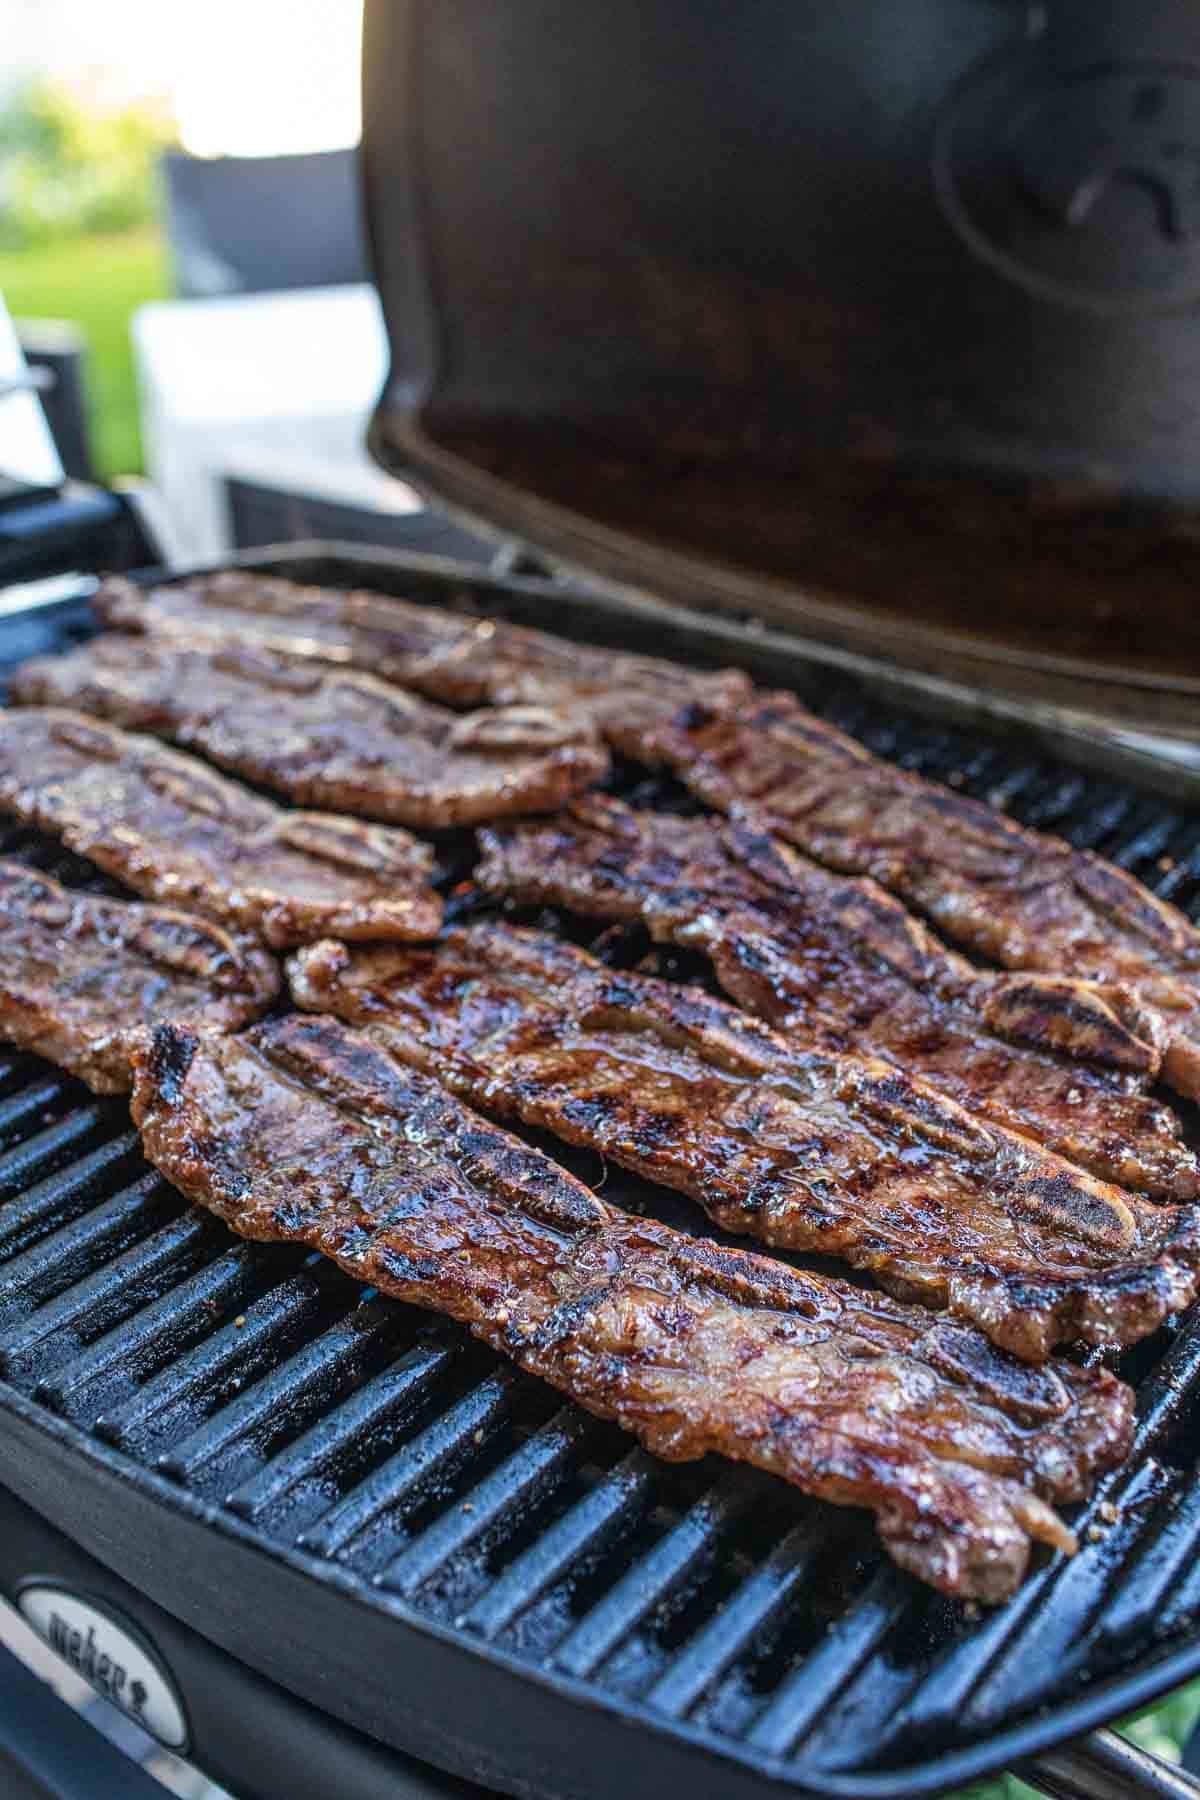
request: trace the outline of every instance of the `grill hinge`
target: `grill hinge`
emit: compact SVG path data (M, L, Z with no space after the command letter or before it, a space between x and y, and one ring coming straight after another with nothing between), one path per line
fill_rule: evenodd
M1200 1800L1200 1779L1131 1743L1113 1731L1101 1730L1049 1751L1019 1769L1020 1777L1053 1800Z

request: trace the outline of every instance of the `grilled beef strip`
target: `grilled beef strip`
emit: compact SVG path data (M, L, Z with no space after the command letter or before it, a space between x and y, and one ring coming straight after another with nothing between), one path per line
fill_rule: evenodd
M573 643L551 633L366 591L340 591L240 571L226 571L144 590L119 577L105 581L92 602L98 618L110 628L146 633L187 645L258 644L298 659L315 659L357 669L457 707L569 704L587 713L604 732L615 718L627 729L634 718L644 725L691 702L724 707L751 694L750 680L737 670L699 671L665 659Z
M306 1010L333 1013L478 1105L541 1127L699 1201L717 1224L778 1247L827 1253L868 1271L900 1298L946 1307L1027 1361L1041 1360L1063 1339L1114 1347L1138 1340L1194 1297L1200 1264L1200 1209L1147 1203L1073 1167L1019 1135L973 1117L955 1102L885 1061L805 1046L697 989L608 969L587 954L539 933L488 923L452 931L432 950L356 949L332 942L311 946L288 963L293 998Z
M724 710L697 705L649 723L635 719L614 737L620 749L642 761L672 767L694 793L719 810L736 816L745 808L769 829L835 870L869 876L931 919L948 938L1003 966L1126 986L1160 1034L1164 1080L1188 1097L1200 1098L1200 933L1179 910L1157 899L1138 880L1094 854L1015 824L996 810L874 758L862 745L810 713L790 694L776 692Z
M98 1093L120 1092L131 1088L130 1046L143 1028L169 1019L204 1032L230 1032L260 1017L279 993L279 967L257 940L232 935L216 924L172 909L70 891L48 877L8 859L0 859L0 1038L38 1053L78 1076Z
M258 647L231 646L200 650L112 633L71 652L27 661L11 678L11 695L16 702L68 706L129 729L150 731L292 799L386 822L421 827L451 827L554 808L608 771L608 755L578 711L527 705L460 715L366 676L288 660Z
M578 646L541 632L361 592L345 593L232 571L143 593L125 581L105 583L95 605L108 624L189 642L251 637L295 656L349 663L457 705L545 702L586 705L611 746L640 761L672 768L702 799L726 812L748 807L778 835L840 872L869 876L931 918L948 937L1008 968L1125 987L1136 995L1159 1040L1166 1080L1183 1094L1200 1099L1200 932L1131 877L1094 855L1015 825L992 809L878 760L861 745L810 713L792 695L759 693L737 670L704 674L667 662Z
M949 1594L995 1602L1012 1593L1026 1568L1031 1539L1070 1551L1075 1542L1047 1501L1083 1497L1096 1473L1120 1460L1131 1438L1132 1393L1108 1372L1063 1365L1033 1370L997 1352L977 1333L852 1285L713 1244L615 1210L549 1159L485 1120L375 1041L334 1021L289 1016L222 1040L163 1025L137 1052L133 1112L148 1158L178 1187L247 1238L302 1242L386 1293L457 1319L485 1342L672 1461L716 1451L778 1474L812 1496L871 1509L887 1549L900 1565Z
M978 969L945 947L876 883L832 874L749 825L634 811L603 795L585 796L552 820L482 830L477 882L492 893L611 920L644 922L655 940L704 951L727 993L768 1022L827 1050L881 1054L948 1094L968 1110L1032 1137L1068 1160L1124 1187L1178 1200L1194 1199L1200 1189L1197 1161L1171 1109L1137 1090L1158 1059L1121 1014L1110 990L1033 974L1016 976ZM1063 1051L1115 1065L1110 1071L1069 1060Z
M429 885L432 852L403 832L326 814L284 811L187 756L166 749L151 738L133 735L68 711L30 708L0 711L0 811L50 833L140 894L186 907L240 930L251 930L279 949L334 933L347 938L427 938L437 933L442 902Z
M1127 987L1135 992L1159 1039L1166 1081L1188 1096L1200 1099L1200 932L1131 877L1096 856L1016 825L992 809L878 760L861 745L806 710L792 695L758 693L737 670L705 675L672 663L574 645L548 634L365 593L343 593L234 571L143 593L128 582L108 582L97 597L97 611L109 624L192 642L251 637L294 655L350 663L455 704L541 702L585 704L610 745L637 760L671 768L703 799L725 812L748 806L778 835L840 872L867 875L933 919L946 936L1008 968Z

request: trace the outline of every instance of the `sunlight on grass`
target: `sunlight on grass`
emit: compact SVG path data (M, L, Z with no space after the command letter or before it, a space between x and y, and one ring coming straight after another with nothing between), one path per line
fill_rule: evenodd
M66 319L80 326L87 346L86 374L93 442L98 472L103 479L141 472L143 467L129 322L132 314L143 302L164 297L169 291L165 248L159 233L141 231L112 237L80 237L57 244L0 252L0 290L13 317Z

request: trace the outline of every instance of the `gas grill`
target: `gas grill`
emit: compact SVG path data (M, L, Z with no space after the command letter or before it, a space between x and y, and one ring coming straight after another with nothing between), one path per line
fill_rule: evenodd
M370 436L379 463L429 487L452 523L510 536L493 571L327 543L252 554L241 565L340 586L370 587L786 684L877 752L1106 855L1200 918L1195 298L1200 288L1190 175L1200 49L1195 7L847 0L838 6L619 0L597 9L550 0L366 0L363 169L372 260L393 356ZM937 1597L885 1560L866 1521L727 1463L661 1464L445 1324L362 1289L315 1256L242 1242L184 1203L140 1161L127 1112L28 1056L0 1060L0 1587L75 1662L137 1717L245 1800L506 1793L537 1800L651 1800L682 1786L739 1800L933 1796L1008 1767L1062 1800L1196 1800L1200 1787L1102 1728L1200 1672L1200 1317L1183 1318L1119 1360L1140 1401L1135 1446L1078 1517L1079 1555L1041 1560L1010 1604L984 1615ZM16 1677L0 1685L0 1770L40 1797L128 1800L141 1778L92 1747L80 1791L54 1756L70 1733ZM0 666L89 633L85 601L65 599L0 617ZM596 1160L542 1143L613 1200L695 1227L694 1210ZM475 907L469 845L450 835L437 846L449 913ZM71 882L96 883L96 872L25 831L0 845ZM637 934L552 921L616 961L644 956ZM614 788L647 807L682 804L671 784L626 767ZM570 585L528 575L529 553L575 573ZM661 973L696 978L697 963L656 951Z
M863 1517L812 1503L778 1481L720 1462L668 1466L496 1358L455 1327L363 1289L314 1255L241 1241L172 1192L140 1159L124 1102L102 1101L38 1059L11 1054L0 1062L0 1590L28 1611L54 1594L81 1599L123 1630L158 1672L149 1701L166 1704L179 1747L243 1800L492 1790L550 1800L659 1796L672 1782L745 1800L800 1794L887 1800L938 1793L1013 1767L1056 1796L1195 1796L1191 1780L1133 1749L1099 1727L1200 1673L1200 1319L1184 1319L1120 1359L1140 1398L1136 1446L1079 1516L1080 1554L1043 1560L1011 1603L985 1615L940 1598L890 1565ZM1200 914L1200 817L1151 789L1048 750L1029 721L1020 733L953 722L954 696L832 651L820 655L750 627L391 553L309 545L242 557L241 566L342 586L365 586L700 662L734 661L799 693L877 752L1108 856L1193 913ZM67 599L0 623L0 660L75 641L92 630L84 599ZM687 1205L587 1156L548 1146L613 1200L695 1226ZM0 847L71 883L98 885L96 871L35 834L18 829ZM462 837L438 844L449 911L477 906ZM615 787L642 805L679 805L670 783L625 768ZM610 930L598 947L609 958L640 959L645 944ZM0 1767L30 1725L0 1712ZM1107 741L1091 748L1109 763L1141 753ZM661 972L695 977L694 965L659 952ZM1073 726L1057 721L1053 744L1071 746ZM106 1794L98 1761L83 1792Z

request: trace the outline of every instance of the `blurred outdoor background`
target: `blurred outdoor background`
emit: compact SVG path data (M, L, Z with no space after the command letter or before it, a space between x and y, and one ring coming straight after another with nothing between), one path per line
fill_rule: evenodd
M16 320L64 320L80 331L94 473L105 481L142 472L147 457L130 320L150 302L173 300L142 344L141 377L155 373L163 444L173 432L161 479L175 479L179 515L199 533L190 548L208 549L210 520L187 518L199 467L216 459L216 446L257 435L279 464L281 435L291 449L304 440L308 486L327 476L333 448L348 459L381 378L382 337L373 324L374 299L350 249L352 221L310 199L297 241L280 212L243 206L237 267L218 256L187 210L208 204L204 173L228 178L213 207L237 210L238 195L254 189L256 160L349 151L359 132L360 0L206 0L202 6L153 0L5 0L4 56L0 66L0 292ZM1126 1728L1145 1747L1171 1756L1200 1714L1200 1682ZM308 292L262 311L228 304L232 295L290 288ZM973 1790L971 1800L1016 1800L1032 1791L1012 1778ZM366 498L379 509L400 507L401 484L377 476ZM339 300L309 305L321 282L342 283ZM213 302L230 327L220 338L210 327ZM316 164L290 166L316 183Z
M77 322L85 338L87 393L97 475L106 478L140 472L143 466L129 322L136 307L171 293L175 284L168 246L161 153L176 147L197 157L268 156L346 148L357 140L361 0L206 0L203 6L162 4L162 0L6 0L0 79L0 289L14 317Z

